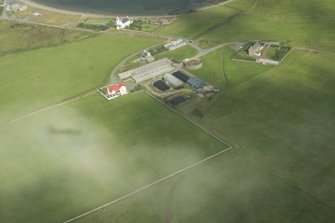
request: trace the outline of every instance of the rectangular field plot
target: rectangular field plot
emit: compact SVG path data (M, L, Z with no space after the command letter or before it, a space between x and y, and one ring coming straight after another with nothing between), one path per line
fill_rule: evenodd
M108 102L98 95L89 97L75 103L22 120L12 125L5 126L1 131L0 137L2 148L0 152L0 192L0 222L53 223L62 222L124 195L167 175L174 172L228 147L205 133L195 126L146 95L142 93L136 93Z
M0 58L0 79L1 83L0 94L0 125L23 115L43 108L96 88L104 84L111 71L124 57L145 47L147 47L159 41L152 39L137 38L135 42L133 37L107 36L101 36L56 47L50 47L22 53L8 55ZM16 37L13 33L13 38Z
M74 223L90 223L94 222L105 223L115 222L158 223L169 223L190 222L194 223L215 222L235 223L240 222L259 222L264 223L273 218L272 222L325 222L331 222L334 217L333 209L316 198L273 176L253 162L248 157L241 154L241 150L234 150L234 152L218 157L199 167L193 169L185 174L174 177L165 182L155 186L107 208L79 219ZM278 215L282 219L277 221Z

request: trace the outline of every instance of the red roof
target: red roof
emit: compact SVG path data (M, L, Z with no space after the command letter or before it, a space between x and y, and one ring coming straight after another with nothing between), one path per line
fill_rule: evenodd
M121 87L124 86L124 83L118 83L118 84L111 86L109 86L107 90L110 95L113 91L118 92L119 92Z

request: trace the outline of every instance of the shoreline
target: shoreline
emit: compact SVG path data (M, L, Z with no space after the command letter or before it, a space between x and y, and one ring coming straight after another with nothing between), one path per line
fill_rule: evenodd
M78 11L69 9L63 9L56 7L49 6L36 2L32 0L21 0L23 3L29 6L58 13L77 16L83 16L91 18L114 18L118 16L126 16L124 15L113 13L109 14L99 13L92 13L80 11L80 8ZM201 7L198 8L193 11L201 11L213 8L222 6L233 1L234 0L226 0L226 1L219 3ZM153 17L174 17L180 15L168 15L161 14L159 15L128 15L134 18Z
M117 15L110 15L94 13L87 13L78 11L63 9L58 8L49 6L39 3L35 2L31 0L22 0L23 3L29 6L46 10L54 12L59 13L70 15L79 16L84 16L92 18L113 18Z

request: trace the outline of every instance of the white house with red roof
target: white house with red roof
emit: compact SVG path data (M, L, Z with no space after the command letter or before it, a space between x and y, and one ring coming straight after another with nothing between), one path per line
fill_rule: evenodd
M109 100L112 99L116 98L120 96L122 96L128 93L126 86L125 87L124 83L118 83L118 84L111 86L110 85L107 89L107 95Z

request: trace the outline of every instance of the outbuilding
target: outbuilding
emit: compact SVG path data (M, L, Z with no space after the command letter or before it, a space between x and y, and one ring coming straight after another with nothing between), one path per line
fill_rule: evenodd
M207 85L203 82L204 81L198 79L194 77L192 77L188 79L187 83L191 85L193 87L197 89L200 89L204 87L205 86Z
M179 79L175 77L175 76L170 73L166 73L163 77L163 78L170 86L174 88L178 88L182 86L183 86L183 82Z

